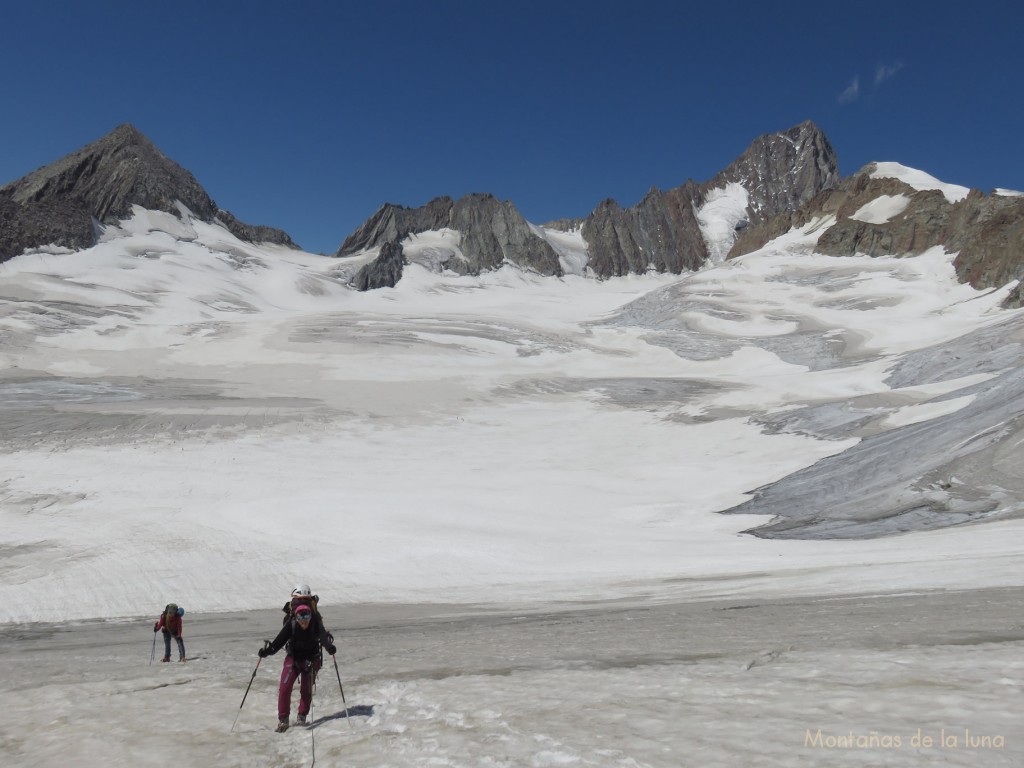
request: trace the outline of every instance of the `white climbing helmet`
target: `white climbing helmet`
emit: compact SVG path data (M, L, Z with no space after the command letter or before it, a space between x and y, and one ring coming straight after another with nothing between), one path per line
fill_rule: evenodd
M292 589L291 596L292 598L305 597L311 597L312 593L310 587L306 584L299 584Z

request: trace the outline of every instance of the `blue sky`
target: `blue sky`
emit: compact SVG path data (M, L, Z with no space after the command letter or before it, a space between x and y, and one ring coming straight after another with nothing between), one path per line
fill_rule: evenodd
M532 223L586 215L605 197L632 206L650 188L707 180L738 156L755 137L812 119L828 134L846 176L873 160L896 161L928 172L944 181L982 188L1024 188L1022 10L1016 2L874 2L842 3L638 2L413 0L140 3L120 0L1 2L0 65L5 73L0 90L0 184L8 183L100 137L122 122L133 123L170 157L192 172L219 204L246 222L282 227L307 250L333 253L345 237L385 202L417 207L435 196L487 192L512 201Z

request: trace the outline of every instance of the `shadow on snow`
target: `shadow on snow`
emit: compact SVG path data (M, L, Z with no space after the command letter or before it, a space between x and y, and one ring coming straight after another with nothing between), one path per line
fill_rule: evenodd
M308 728L315 728L325 723L336 720L358 716L362 716L371 717L374 713L374 709L373 705L358 705L332 714L318 717L309 724Z

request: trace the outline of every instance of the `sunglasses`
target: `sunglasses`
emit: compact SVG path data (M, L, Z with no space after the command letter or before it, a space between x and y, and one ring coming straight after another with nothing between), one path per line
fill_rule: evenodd
M304 613L297 613L296 618L300 621L307 621L311 619L311 613L306 612Z

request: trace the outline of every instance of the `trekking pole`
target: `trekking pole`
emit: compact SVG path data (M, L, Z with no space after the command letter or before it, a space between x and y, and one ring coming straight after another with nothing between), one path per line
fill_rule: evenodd
M332 658L336 671L337 678L339 683L339 687L345 708L346 714L346 720L348 721L350 728L353 728L351 718L340 677L340 673L335 656L332 653Z
M310 768L314 768L316 759L315 748L314 720L313 713L313 702L315 698L316 688L316 678L314 672L311 688L312 688L311 692L310 705L308 713L309 723L308 727L311 735L311 742L312 760Z
M230 730L233 731L247 696L255 677L263 657L260 657L253 672L239 708L238 712ZM265 647L270 645L269 641L265 641Z
M154 631L153 636L153 641L150 661L150 665L152 664L155 658L155 650L157 637L157 633L158 632Z

